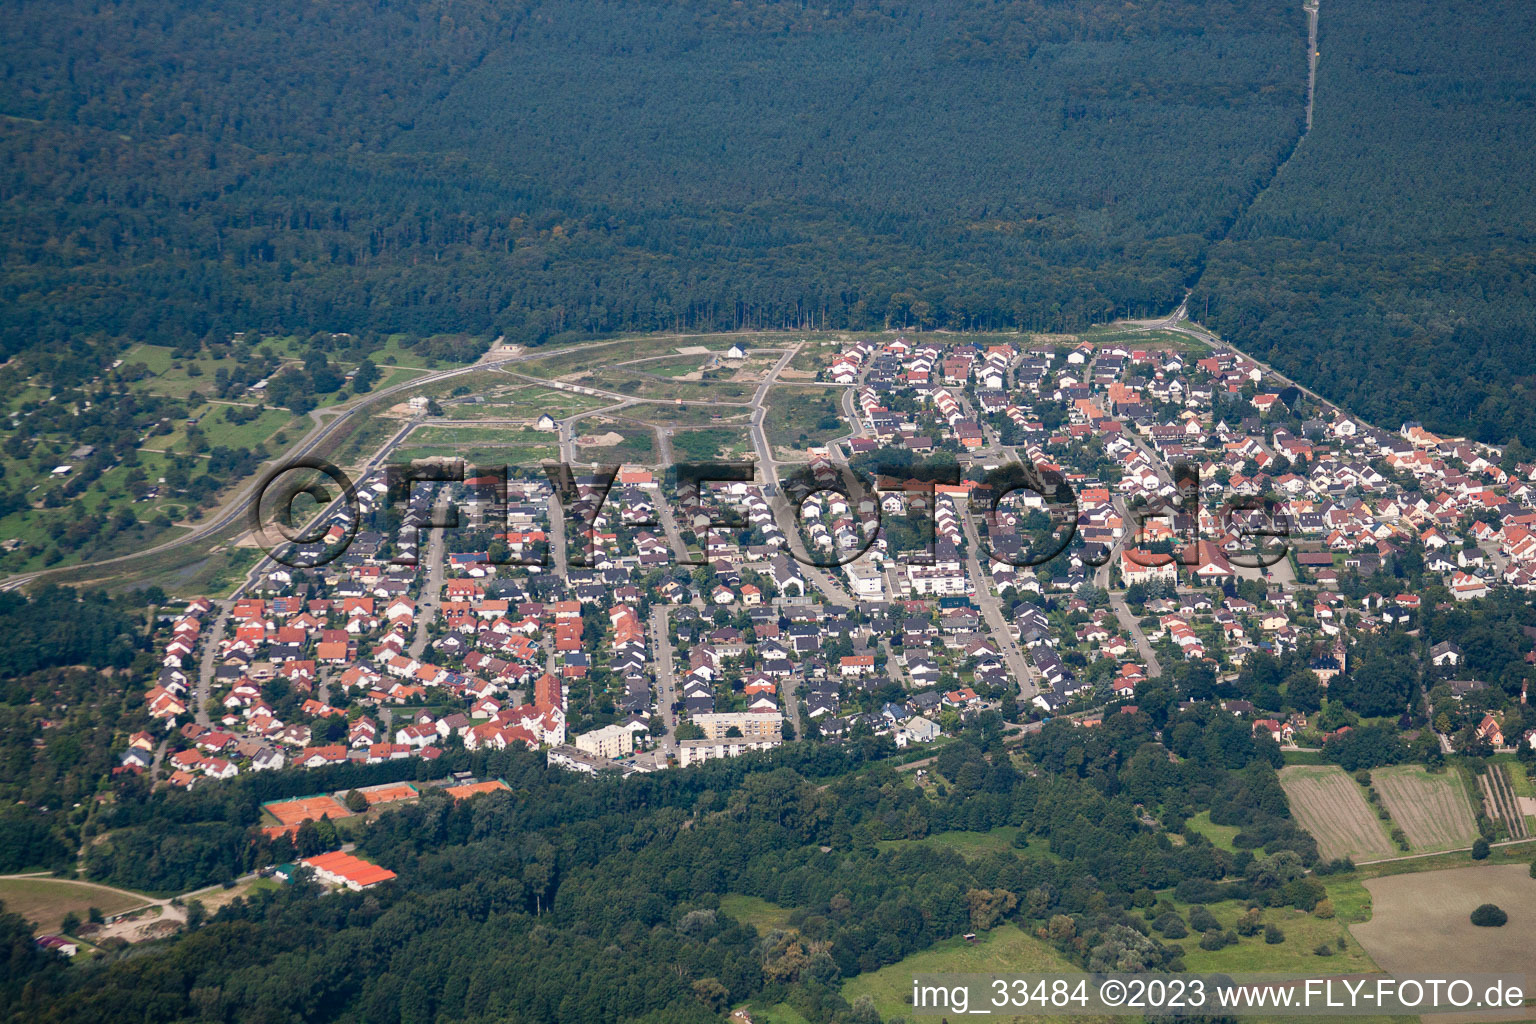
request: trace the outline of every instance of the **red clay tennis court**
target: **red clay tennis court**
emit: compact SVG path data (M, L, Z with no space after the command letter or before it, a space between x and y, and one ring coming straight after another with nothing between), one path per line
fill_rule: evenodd
M499 780L466 784L447 788L446 792L456 799L461 800L478 794L503 790L511 790L507 784Z
M365 798L370 806L403 800L414 799L421 795L415 786L409 783L389 783L359 790Z
M282 825L288 826L297 825L307 821L325 818L338 819L351 816L351 812L341 803L331 796L323 795L271 802L263 805L264 809L271 813Z

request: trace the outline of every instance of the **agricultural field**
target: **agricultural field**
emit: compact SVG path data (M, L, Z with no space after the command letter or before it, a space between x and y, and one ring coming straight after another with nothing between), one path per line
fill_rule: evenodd
M1451 772L1433 775L1417 765L1372 770L1373 787L1377 790L1396 824L1403 829L1414 852L1436 852L1470 847L1478 833L1471 806L1459 776Z
M1536 781L1527 772L1527 765L1508 755L1494 759L1494 763L1502 765L1512 793L1524 817L1528 834L1536 831Z
M0 879L0 899L7 911L18 913L25 919L35 923L41 933L58 932L63 917L73 912L84 921L91 907L99 909L104 916L111 916L149 903L150 899L124 891L101 886L45 877Z
M1532 949L1536 949L1536 883L1525 865L1485 865L1373 878L1363 883L1372 896L1373 914L1369 921L1352 925L1351 932L1381 968L1393 974L1443 977L1458 973L1529 972ZM1470 924L1469 913L1482 903L1495 903L1507 912L1510 921L1501 928L1482 928Z
M1345 857L1361 860L1393 857L1397 852L1385 828L1367 802L1360 787L1341 769L1335 766L1287 766L1279 773L1295 819L1316 838L1320 854L1326 859Z
M1476 784L1487 813L1493 820L1504 825L1510 838L1517 839L1528 838L1529 832L1524 811L1511 782L1511 773L1506 765L1496 763L1488 766L1487 770L1477 775Z

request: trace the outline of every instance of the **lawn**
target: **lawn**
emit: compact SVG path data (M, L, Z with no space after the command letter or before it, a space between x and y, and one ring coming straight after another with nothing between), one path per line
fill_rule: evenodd
M789 368L809 372L819 372L831 364L846 346L836 342L820 342L805 344L789 363Z
M1203 357L1209 353L1209 347L1199 340L1175 331L1163 330L1138 331L1108 326L1087 329L1077 336L1084 340L1099 344L1113 343L1125 348L1170 349Z
M252 448L267 441L280 430L287 429L293 439L302 436L313 424L305 418L295 416L286 409L266 408L248 422L237 424L227 418L228 410L236 409L245 414L252 410L231 403L214 402L197 407L193 412L198 418L198 425L209 447ZM178 421L169 434L155 435L144 443L147 448L187 453L186 424Z
M750 1012L754 1024L809 1024L806 1018L785 1003L780 1003L772 1006L765 1007L755 1004L749 1004Z
M670 425L678 427L709 426L716 424L737 424L744 432L751 413L746 407L724 407L704 405L679 405L667 403L647 403L628 407L622 413L628 419L660 425Z
M790 911L759 897L737 894L726 894L720 898L720 912L741 922L752 925L761 935L774 930L789 930L788 919Z
M936 833L918 840L888 840L877 842L878 847L883 850L900 849L911 847L927 847L953 850L967 859L978 858L992 852L1022 852L1015 849L1012 844L1019 831L1015 826L1002 826L985 832L951 831ZM1040 849L1044 852L1044 841Z
M189 900L194 898L203 905L206 912L212 915L237 898L250 897L262 890L276 891L282 888L282 883L272 878L260 877L242 881L227 889L217 886L188 895Z
M515 468L535 467L558 459L557 447L552 443L540 446L508 444L498 445L479 443L444 443L435 444L417 444L403 445L393 450L386 461L392 464L405 464L415 461L461 459L471 467L477 466L491 468L506 466Z
M122 356L124 368L141 362L153 375L133 383L133 387L152 393L175 398L185 398L195 390L209 397L216 391L216 374L219 369L233 372L237 367L237 360L232 356L216 359L205 352L191 359L178 357L170 348L141 342ZM258 350L270 347L274 356L287 362L296 362L292 346L268 341L257 346Z
M39 878L0 879L0 900L8 911L18 913L24 918L35 923L41 933L58 932L63 917L72 911L85 920L90 907L97 907L104 915L111 916L146 904L150 899L120 890L102 888L66 880L37 877Z
M664 379L631 370L609 368L575 379L573 383L613 392L624 396L663 401L742 403L749 401L754 389L751 385L721 380L702 380L696 381Z
M915 975L941 973L978 974L1011 974L1057 972L1077 972L1081 969L1040 940L1012 924L1004 924L989 932L983 933L974 944L958 938L943 941L930 948L876 971L858 975L843 982L842 995L851 1003L866 993L871 996L883 1020L897 1017L914 1020L913 1009L909 1002ZM1021 1021L1038 1019L1029 1017L997 1017L1004 1021Z
M1266 908L1263 912L1263 923L1277 925L1285 933L1285 942L1268 945L1261 934L1240 938L1237 944L1214 952L1199 948L1200 935L1193 933L1178 942L1185 950L1186 969L1192 972L1255 972L1313 976L1373 971L1378 968L1367 952L1348 932L1348 926L1370 919L1370 897L1363 884L1353 879L1327 882L1328 898L1335 908L1335 918L1323 919L1293 908ZM1246 911L1246 904L1238 900L1206 905L1225 930L1231 928ZM1325 958L1313 952L1324 941L1332 945L1336 952ZM1337 953L1338 938L1345 937L1346 950ZM1179 911L1187 917L1188 906L1180 904Z
M653 375L676 378L698 371L707 364L709 357L702 354L692 354L671 358L665 357L629 364L629 368Z
M680 348L707 347L706 342L713 339L703 339L697 342L672 336L661 336L618 340L573 350L557 350L542 358L528 361L519 365L518 371L541 377L551 378L584 372L650 356L677 355ZM705 357L701 352L697 358L701 361Z
M556 434L517 427L479 427L467 424L463 426L423 426L415 428L408 436L406 441L413 444L434 445L473 445L488 446L511 445L531 447L548 447L553 449L556 443Z
M1236 852L1232 840L1241 830L1240 826L1219 825L1210 821L1210 811L1204 811L1187 820L1187 827L1210 840L1213 845L1229 852Z
M344 467L353 467L366 461L392 436L404 426L407 421L379 416L357 416L338 430L339 436L334 435L323 445L325 457Z

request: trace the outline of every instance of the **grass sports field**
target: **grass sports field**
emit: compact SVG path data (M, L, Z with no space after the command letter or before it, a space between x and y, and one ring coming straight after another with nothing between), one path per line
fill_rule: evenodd
M1399 852L1390 840L1387 831L1367 802L1360 787L1341 769L1335 766L1289 766L1281 770L1281 781L1296 820L1316 838L1320 854L1327 859L1349 856L1357 861L1391 857Z
M36 924L42 933L57 932L64 916L72 912L84 920L90 908L95 907L108 917L147 904L150 900L125 891L60 879L38 877L0 879L0 899L7 911L20 914L23 918Z
M1376 769L1372 773L1373 784L1395 821L1404 831L1414 852L1431 852L1470 847L1478 834L1471 807L1459 777L1450 771L1435 776L1416 765Z

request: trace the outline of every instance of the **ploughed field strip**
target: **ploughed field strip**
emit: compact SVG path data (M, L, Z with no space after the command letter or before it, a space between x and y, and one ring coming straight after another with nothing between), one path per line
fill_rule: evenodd
M1479 785L1489 817L1504 822L1508 829L1510 838L1518 839L1528 837L1528 831L1525 820L1503 765L1493 764L1479 778Z
M1373 782L1395 823L1402 828L1414 850L1421 852L1465 848L1470 846L1478 834L1471 807L1459 777L1451 772L1433 775L1418 767L1404 766L1378 769L1372 772Z
M1296 820L1316 838L1320 854L1328 860L1347 856L1357 860L1392 857L1397 851L1357 785L1342 769L1336 767L1292 766L1281 770L1281 780Z

